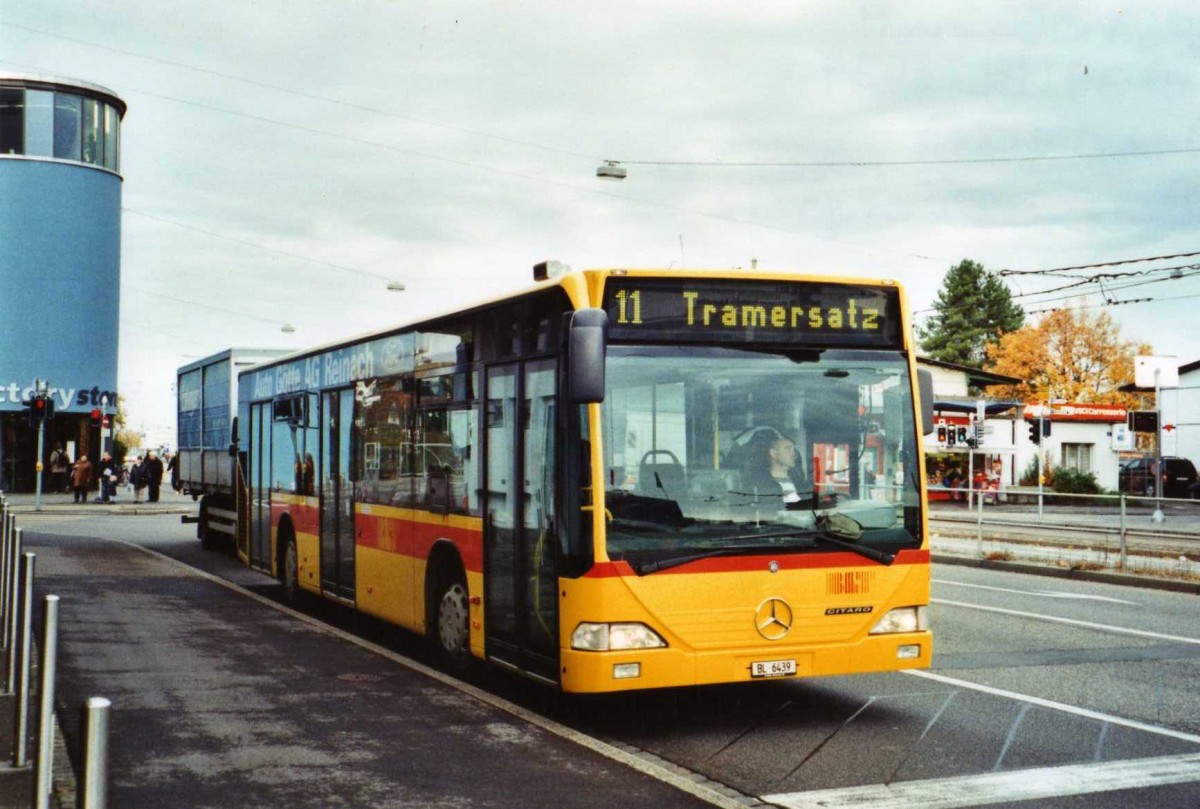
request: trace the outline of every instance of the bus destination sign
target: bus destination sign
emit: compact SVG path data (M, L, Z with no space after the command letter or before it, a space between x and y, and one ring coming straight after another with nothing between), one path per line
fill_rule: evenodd
M690 342L704 341L861 347L902 348L897 288L823 282L803 282L671 279L609 278L605 287L604 307L608 315L610 340Z

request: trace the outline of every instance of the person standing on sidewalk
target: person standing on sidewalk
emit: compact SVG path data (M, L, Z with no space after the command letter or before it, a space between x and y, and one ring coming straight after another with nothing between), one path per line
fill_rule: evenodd
M100 488L100 495L97 502L110 503L115 497L118 478L116 463L110 453L104 452L99 466Z
M88 486L92 476L92 467L88 458L85 454L72 466L71 479L75 503L86 503Z
M61 443L59 443L51 453L49 459L49 464L51 485L55 493L66 493L68 486L68 474L71 468L70 460Z
M164 470L163 462L156 456L155 452L151 450L147 454L143 464L145 471L145 479L148 490L147 502L158 502Z

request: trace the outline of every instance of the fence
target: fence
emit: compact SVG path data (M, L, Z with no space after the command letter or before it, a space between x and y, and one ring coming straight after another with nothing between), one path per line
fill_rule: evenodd
M1113 566L1126 571L1131 565L1131 556L1177 560L1181 555L1190 563L1200 559L1200 500L1146 497L1123 494L1076 494L1026 487L997 490L985 487L948 488L932 485L928 491L948 493L952 500L931 503L931 519L943 523L973 523L978 550L982 556L985 528L994 536L1036 540L1046 544L1098 546L1114 555Z

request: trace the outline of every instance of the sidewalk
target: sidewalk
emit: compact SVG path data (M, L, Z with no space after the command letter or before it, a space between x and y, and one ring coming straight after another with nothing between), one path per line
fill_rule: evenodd
M108 514L121 515L144 514L189 514L198 511L198 503L189 496L177 493L166 486L160 491L160 501L153 503L145 502L143 492L143 502L135 504L131 490L122 487L113 503L96 503L97 492L89 492L90 501L86 503L75 503L72 494L43 493L40 513L51 514L65 514L98 516ZM18 514L38 513L36 506L36 495L32 493L4 493L11 512Z
M700 784L593 740L438 673L398 653L353 636L148 550L105 540L38 533L27 542L38 555L37 593L61 596L57 702L72 709L97 694L113 701L109 744L109 805L116 807L289 807L293 809L436 809L554 806L600 809L694 808L735 803L715 785ZM78 724L63 723L70 748L79 751Z

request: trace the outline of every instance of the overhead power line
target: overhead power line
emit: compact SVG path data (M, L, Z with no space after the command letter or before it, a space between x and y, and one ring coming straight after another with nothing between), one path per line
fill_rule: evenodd
M996 271L999 276L1022 275L1044 275L1086 269L1125 265L1126 264L1194 257L1200 255L1200 251L1150 257L1118 260L1098 263L1057 268L1052 269L1022 270L1003 269Z
M241 76L125 49L117 48L92 41L67 36L7 21L0 21L0 26L6 26L49 38L61 40L147 61L179 68L201 74L238 82L247 85L284 93L298 97L386 116L427 126L451 130L477 137L494 140L510 144L593 160L597 159L595 156L529 141L499 135L454 124L406 115L388 109L347 101L343 99L302 91Z
M1058 155L968 158L946 159L809 161L726 161L706 160L684 161L660 160L629 160L623 159L611 161L623 166L634 165L646 165L688 167L714 167L737 168L751 167L782 168L861 167L888 167L1011 163L1101 159L1139 157L1200 153L1200 147L1189 148Z

